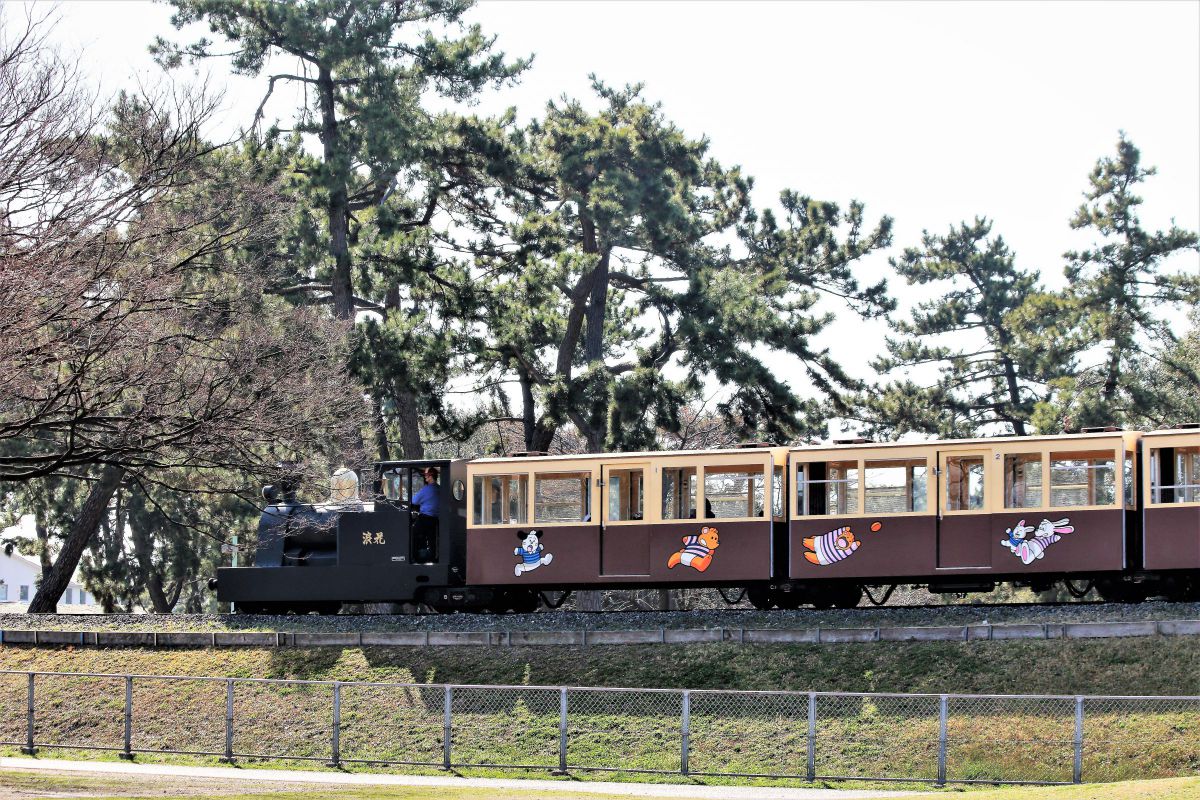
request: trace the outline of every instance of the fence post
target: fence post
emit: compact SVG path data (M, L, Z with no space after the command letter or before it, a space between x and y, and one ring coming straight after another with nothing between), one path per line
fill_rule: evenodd
M565 774L567 770L568 725L568 690L563 687L560 691L559 748L559 772Z
M946 771L948 728L948 696L943 694L939 700L939 741L937 775L937 785L944 785L946 781Z
M817 697L815 692L808 692L807 722L807 773L806 777L809 782L814 781L816 776L816 761L815 756L816 732Z
M449 770L451 766L452 713L453 689L450 685L446 685L444 691L444 721L443 758L443 769Z
M36 752L34 741L35 711L35 673L30 672L28 676L27 701L27 727L26 746L21 749L22 753L28 755L34 755Z
M226 706L225 729L225 754L223 760L227 762L233 762L234 720L234 679L227 679L226 684Z
M340 767L340 738L341 716L341 683L337 681L333 682L331 751L331 761L329 766Z
M1082 776L1083 734L1084 708L1084 698L1076 695L1075 702L1075 725L1074 736L1073 783L1080 784Z
M124 747L123 752L119 754L121 759L132 760L133 756L131 747L132 733L132 707L133 685L133 676L130 675L125 677L124 731L123 741Z
M682 693L681 730L681 774L685 775L689 775L690 716L691 712L690 705L690 692L685 689Z

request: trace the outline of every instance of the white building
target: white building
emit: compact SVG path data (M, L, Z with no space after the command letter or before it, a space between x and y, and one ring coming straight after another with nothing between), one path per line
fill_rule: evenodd
M2 547L0 551L0 604L18 604L20 611L24 611L34 596L41 570L40 564L37 560L23 555L10 547ZM89 595L78 582L73 580L68 586L59 604L59 609L63 611L63 606L89 606L88 611L95 610L96 599ZM9 610L17 610L10 605Z

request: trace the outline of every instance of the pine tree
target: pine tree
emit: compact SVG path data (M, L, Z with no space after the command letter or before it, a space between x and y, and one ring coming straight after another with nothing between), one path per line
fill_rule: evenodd
M1160 345L1146 354L1146 358L1133 363L1125 377L1125 393L1131 402L1125 422L1131 426L1143 429L1172 427L1185 423L1200 422L1200 309L1193 309L1189 315L1190 329L1176 341Z
M963 223L941 236L924 232L921 248L909 248L889 263L911 285L938 287L942 294L918 303L910 314L890 320L899 337L887 337L887 354L874 360L873 367L882 375L901 375L877 390L863 394L858 416L879 431L897 435L911 430L948 437L970 437L986 426L999 424L1015 435L1027 435L1036 404L1050 396L1050 381L1069 373L1072 360L1070 341L1062 329L1062 303L1041 288L1038 272L1016 268L1015 257L1001 237L991 238L992 223L979 217L972 223Z
M1098 349L1099 359L1081 369L1073 379L1061 382L1062 394L1055 402L1043 404L1038 413L1039 427L1047 430L1109 424L1124 424L1138 416L1140 399L1129 394L1128 374L1135 365L1151 362L1155 341L1169 348L1177 339L1161 312L1166 307L1200 303L1200 274L1195 270L1168 272L1163 265L1173 255L1198 248L1197 234L1172 225L1167 231L1145 231L1137 214L1143 199L1135 193L1136 187L1157 171L1141 166L1141 152L1121 133L1115 157L1100 158L1091 173L1084 201L1070 222L1072 229L1093 231L1099 238L1093 248L1066 253L1067 299L1079 313L1082 339Z
M801 401L792 388L803 380L835 399L857 384L815 340L832 318L817 307L823 296L843 297L864 314L878 314L890 306L883 284L861 287L852 274L855 261L889 243L890 219L866 228L862 205L853 202L847 210L791 192L782 194L783 217L750 206L751 179L710 159L706 140L691 138L665 118L660 106L644 101L640 86L613 89L593 80L602 109L594 114L574 99L549 104L544 118L509 136L514 148L526 157L516 185L506 185L506 206L516 218L506 238L479 252L473 273L482 312L476 323L488 336L474 342L473 358L484 387L514 378L520 389L520 418L529 450L546 450L560 426L575 425L592 451L656 447L660 430L679 430L679 410L698 397L705 381L713 380L728 391L719 410L744 431L783 441L797 435L815 404Z
M420 457L419 401L435 403L441 358L434 333L402 318L404 296L429 266L426 232L438 211L457 211L477 189L457 117L430 113L422 107L422 94L432 91L454 100L469 100L488 84L497 85L516 76L528 62L507 62L477 26L466 28L458 38L438 36L433 29L462 29L462 16L473 4L467 0L419 0L405 4L388 0L305 0L286 4L261 0L174 0L176 28L201 20L238 48L231 56L206 39L181 48L160 38L153 47L163 64L174 67L184 60L229 56L235 73L267 78L260 116L277 83L299 84L305 88L305 104L295 110L292 132L313 135L320 141L320 156L299 167L302 202L323 215L323 227L303 253L312 261L298 260L296 280L283 289L291 294L330 301L335 317L352 323L359 311L373 311L380 322L362 333L355 365L371 391L375 406L376 445L382 458L390 456L384 414L397 421L404 456ZM300 73L268 69L279 58L301 63Z

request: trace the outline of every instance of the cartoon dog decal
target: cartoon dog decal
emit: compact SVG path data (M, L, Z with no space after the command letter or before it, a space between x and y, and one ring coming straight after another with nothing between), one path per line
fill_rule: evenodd
M549 553L544 554L544 547L541 543L542 531L532 529L527 532L517 530L516 534L521 543L514 551L514 556L521 558L521 562L515 565L514 574L518 577L543 565L549 565L553 560L553 555Z
M849 526L843 526L834 530L816 537L807 537L802 540L803 547L807 550L802 554L810 563L822 566L826 566L848 558L859 548L861 543L856 539ZM879 530L873 524L871 530Z
M717 527L703 526L699 535L690 535L682 537L683 548L670 556L667 565L669 569L681 564L702 572L708 570L713 558L713 553L719 546L719 536Z
M1037 528L1025 525L1024 518L1011 528L1006 529L1007 538L1000 541L1005 546L1027 566L1035 560L1043 558L1046 549L1052 544L1061 540L1063 535L1074 533L1074 527L1069 525L1069 518L1064 518L1054 522L1044 518ZM1032 538L1027 538L1031 533L1036 535Z

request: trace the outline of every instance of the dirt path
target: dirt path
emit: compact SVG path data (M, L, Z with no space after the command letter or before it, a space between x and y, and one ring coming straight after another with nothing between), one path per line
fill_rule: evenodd
M120 795L127 797L181 797L191 795L251 794L289 791L328 796L333 791L379 787L426 789L450 797L461 791L472 797L504 797L577 798L584 800L632 798L670 798L674 800L854 800L900 796L908 793L867 790L847 790L744 787L471 778L233 768L9 758L0 758L0 798L57 797L81 798Z

